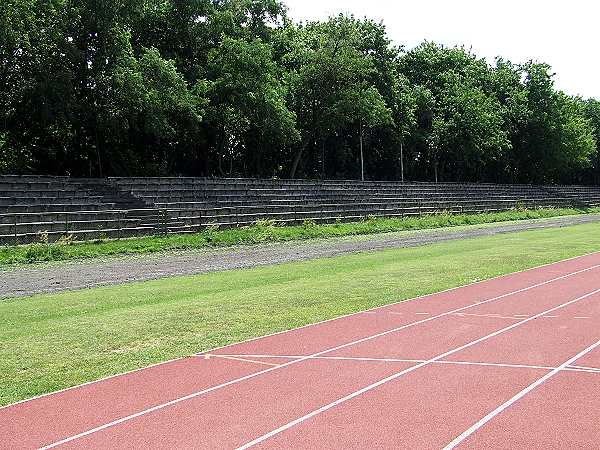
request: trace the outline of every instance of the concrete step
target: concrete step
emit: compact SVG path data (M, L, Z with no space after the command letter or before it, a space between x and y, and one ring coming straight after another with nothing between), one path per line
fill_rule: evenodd
M72 236L73 240L80 241L103 239L116 239L152 235L156 234L156 229L149 227L136 227L138 228L116 229L92 230L85 230L75 231L67 233L63 232L48 232L48 242L55 242L66 236ZM40 233L25 233L16 235L12 234L6 235L0 235L0 244L7 245L18 245L39 242L40 238Z

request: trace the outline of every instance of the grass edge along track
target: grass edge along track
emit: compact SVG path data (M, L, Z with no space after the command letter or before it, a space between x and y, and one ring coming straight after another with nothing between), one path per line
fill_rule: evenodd
M600 222L561 228L552 228L439 243L426 246L347 255L279 265L133 283L123 285L5 300L0 302L0 406L96 379L251 338L289 329L458 286L600 250Z

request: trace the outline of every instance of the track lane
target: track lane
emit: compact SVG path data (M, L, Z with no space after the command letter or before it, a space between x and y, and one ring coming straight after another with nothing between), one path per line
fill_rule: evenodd
M504 328L512 322L517 322L564 303L569 300L587 295L600 277L600 268L563 279L559 282L542 285L533 290L522 291L497 301L476 305L462 312L446 316L420 325L419 330L421 338L416 346L413 332L408 330L379 337L344 348L326 353L325 356L357 356L379 358L418 359L428 359L437 355L441 343L448 348L456 348L477 338L481 330L490 332ZM574 305L553 314L572 317L592 315L600 315L600 310L583 312ZM541 319L533 323L528 323L526 327L535 333L537 326L548 322L552 319ZM576 325L584 327L593 324L592 320L577 320ZM510 338L503 335L494 339L503 339L509 345ZM464 360L483 361L480 357ZM491 313L499 316L485 316ZM507 321L508 316L515 318Z
M401 304L377 309L375 315L384 311L395 312L401 305L406 305L405 313L408 317L389 315L390 317L374 319L373 314L359 314L288 332L227 347L217 351L225 351L229 353L235 350L241 351L249 348L258 353L256 349L266 349L273 353L273 348L278 348L281 340L283 349L307 349L323 347L323 331L332 326L325 340L329 343L364 334L363 327L372 330L382 329L391 324L397 325L415 323L411 315L415 314L426 305L432 311L447 310L449 306L469 305L487 295L503 295L508 293L507 284L512 288L525 288L533 283L539 283L552 277L563 276L575 270L582 270L594 263L600 262L600 255L590 255L583 258L532 270L474 285L437 294ZM64 404L60 407L60 399L55 406L51 404L45 408L35 409L38 402L41 404L56 397L50 396L10 408L0 409L0 421L6 412L23 407L27 410L25 421L32 423L32 416L40 427L33 431L27 425L16 427L20 433L38 437L37 432L44 434L51 430L57 434L65 432L59 427L49 428L48 424L56 421L57 414L70 426L83 429L90 423L97 423L107 417L113 417L124 412L115 406L114 393L110 395L110 383L124 383L123 387L112 391L117 391L127 397L137 397L144 401L156 401L156 398L146 394L157 389L164 391L164 380L168 373L158 376L155 385L130 389L137 384L136 377L141 376L142 383L146 371L139 372L70 391L66 395ZM90 410L84 406L90 402L98 402L99 406L91 416L86 416ZM200 375L200 383L210 384L210 376ZM158 372L169 367L169 364L159 366ZM69 411L74 413L73 420L69 422ZM0 428L0 436L4 437L6 430ZM255 368L249 369L252 373L257 373ZM87 393L86 388L96 392ZM95 412L101 412L101 417L97 416ZM28 412L37 412L38 416ZM66 419L62 415L66 411ZM75 396L69 400L70 395Z
M543 317L526 324L513 332L500 335L486 342L462 351L452 357L463 361L537 365L556 367L577 353L578 349L584 348L592 342L600 340L600 295L594 295L566 307L547 317ZM583 357L582 362L590 362L593 368L595 361L588 360ZM593 284L600 287L600 278ZM587 319L578 319L585 316Z
M294 366L286 366L279 371L266 374L259 379L253 379L229 389L221 390L210 395L191 399L184 405L177 405L177 420L173 421L173 408L152 412L134 420L112 426L63 443L69 448L129 448L133 436L156 441L165 437L185 436L185 442L200 434L203 443L210 447L234 447L243 444L247 431L271 430L239 448L245 448L264 441L296 425L296 420L302 421L329 409L365 393L416 369L426 366L431 361L411 366L363 388L353 391L349 388L348 381L340 381L342 375L354 376L336 372L337 376L321 374L314 380L307 381L307 366L314 364L316 360L301 360ZM444 353L434 358L440 360L449 355L458 353L462 348L476 345L503 333L511 331L534 320L536 316L495 331L482 327L477 339L469 341L460 347L448 349L448 342L438 344ZM294 393L301 389L308 389L307 396L318 404L325 402L326 406L310 411L304 416L286 423L286 418L294 417L299 401L288 393L278 392L279 386L291 387ZM318 381L325 382L323 386L330 389L332 380L348 394L327 404L327 400L336 397L328 391L318 389ZM218 409L222 404L230 405L230 398L251 399L240 404L234 416ZM562 303L556 298L557 305L552 309L557 310L599 294L599 289L582 296ZM265 403L256 402L251 395L258 391L268 398L275 393L277 401L272 400ZM210 422L214 417L218 417L221 432L216 443L211 432L215 427ZM418 333L422 331L429 337L429 330L419 327L414 330L416 342L422 341ZM167 441L160 445L167 447L182 445L177 441ZM210 416L198 415L193 412L211 410ZM143 446L146 441L134 440L133 447ZM539 317L553 310L545 310L538 313ZM193 436L186 430L196 430ZM192 440L191 446L200 445ZM238 428L241 421L243 429ZM275 427L283 422L280 428ZM173 431L176 422L177 430Z
M463 430L507 398L512 396L547 372L542 370L486 367L476 369L464 366L449 366L429 365L410 373L315 416L270 438L255 444L250 448L261 449L302 448L321 449L337 448L352 449L380 449L405 448L426 450L444 447L456 434L457 430Z
M0 449L36 448L102 424L177 398L192 392L263 370L263 367L248 362L219 360L207 361L192 357L106 380L101 383L92 384L0 410Z
M521 449L525 448L533 450L558 449L582 449L597 450L600 437L600 378L599 374L563 372L558 375L527 395L516 404L465 440L456 448L481 449Z
M444 447L444 450L452 450L458 446L462 446L472 436L487 428L490 423L494 423L498 417L506 417L506 413L510 414L515 405L519 408L522 406L523 399L530 399L532 394L534 395L539 394L541 388L545 388L548 382L552 382L556 380L556 376L563 373L563 369L573 364L582 357L594 350L600 348L600 340L599 340L566 361L557 368L540 378L500 405L466 430ZM598 439L597 433L593 433L578 438L579 446L593 446L597 445ZM526 415L531 429L537 427L540 419L539 415ZM552 448L563 447L563 441L559 436L552 446ZM577 407L575 416L580 416L584 414L585 410ZM548 403L552 402L552 397L545 397L543 402ZM567 386L574 383L572 377ZM598 416L597 410L593 415ZM591 440L582 440L586 438Z
M309 360L304 362L298 367L272 372L262 377L252 379L234 388L222 390L158 411L61 445L65 449L92 449L187 448L235 448L255 436L269 431L280 421L291 420L318 407L325 401L330 401L401 370L411 367L414 363L401 363Z
M469 367L461 365L443 367L433 365L424 367L379 385L357 396L348 398L315 414L310 414L257 439L241 448L292 448L303 446L311 448L329 448L333 446L347 448L441 448L475 423L541 380L560 373L563 389L576 382L578 377L586 376L595 383L600 381L599 374L568 372L560 372L561 367L546 371L539 369L522 369L476 365ZM546 329L534 336L528 328L540 319L527 319L526 323L441 359L445 361L452 359L465 360L465 353L477 349L477 356L493 361L495 351L502 348L502 343L511 337L528 336L528 344L519 347L525 359L534 348L540 354L551 354L554 342L547 339ZM568 356L560 362L567 367L571 365L570 359L581 351L600 347L600 330L597 325L581 332L585 339L577 340L567 336ZM591 314L600 305L600 291L562 309L577 309L578 313ZM600 438L600 420L595 427L579 437L582 446L593 447ZM503 439L489 436L480 441L478 446L472 447L466 442L466 448L487 448L488 442L497 442L497 448L505 448ZM521 424L529 422L538 423L539 416L530 408L525 413L517 414ZM584 404L583 408L570 413L570 417L579 417L588 413L596 419L600 414ZM554 322L554 332L570 327L569 322L578 320L573 318ZM509 436L513 429L507 423L495 427L503 432L507 442L512 442ZM591 384L590 396L597 393L597 384ZM361 433L352 433L353 427L359 422ZM552 417L553 422L561 422L561 413ZM542 396L545 402L551 403L554 399ZM519 445L510 448L531 448ZM555 354L552 360L563 358ZM555 442L555 446L560 446L561 440ZM542 444L549 440L540 438Z

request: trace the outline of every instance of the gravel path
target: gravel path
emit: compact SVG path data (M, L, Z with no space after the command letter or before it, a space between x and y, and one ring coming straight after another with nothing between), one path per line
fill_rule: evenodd
M566 217L480 226L384 234L321 240L301 241L198 251L190 251L97 260L64 262L0 270L0 298L14 297L116 284L155 279L179 275L187 275L275 264L335 256L349 253L425 245L437 242L471 238L543 228L554 228L600 221L600 214Z

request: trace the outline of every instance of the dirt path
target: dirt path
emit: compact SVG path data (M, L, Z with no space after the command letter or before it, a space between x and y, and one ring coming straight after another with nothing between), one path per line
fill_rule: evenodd
M14 297L124 283L156 279L180 275L185 275L277 264L288 262L329 257L350 253L426 245L431 243L545 228L555 228L600 221L600 215L583 215L548 219L468 227L393 233L353 237L292 242L209 250L177 252L96 260L55 263L0 270L0 298Z

